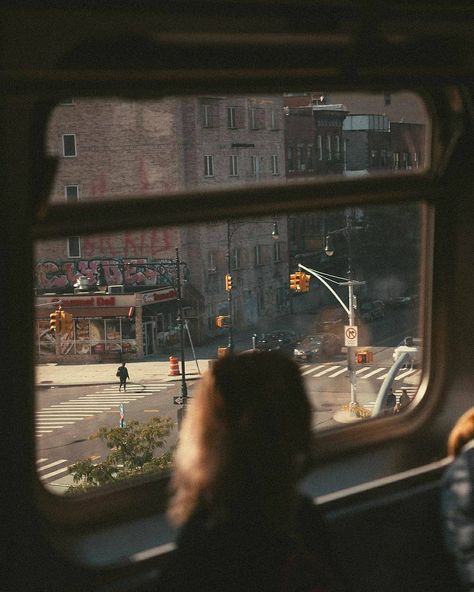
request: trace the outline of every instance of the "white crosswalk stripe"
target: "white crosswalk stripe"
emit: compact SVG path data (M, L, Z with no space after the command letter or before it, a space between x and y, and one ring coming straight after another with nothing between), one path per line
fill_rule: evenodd
M68 460L64 459L61 459L54 461L48 463L48 458L41 458L36 461L37 467L37 472L40 473L38 478L42 481L52 480L51 479L60 475L68 475ZM55 468L51 471L47 470ZM45 473L45 471L49 471ZM42 464L47 463L49 464Z
M150 384L140 385L134 385L126 391L119 393L117 387L112 387L105 386L94 393L77 397L78 398L58 403L39 409L36 413L36 434L38 438L51 433L56 429L60 429L96 415L119 408L120 404L125 404L156 395L173 385L168 382L155 382Z
M335 365L331 365L331 363L325 363L310 367L307 364L301 367L302 370L301 375L310 378L317 378L323 376L327 378L335 378L342 375L348 371L347 364ZM383 381L388 374L390 368L382 366L381 367L365 366L362 368L357 369L355 373L358 380L366 380L373 377L378 380ZM394 380L400 381L418 371L416 369L411 369L401 368Z

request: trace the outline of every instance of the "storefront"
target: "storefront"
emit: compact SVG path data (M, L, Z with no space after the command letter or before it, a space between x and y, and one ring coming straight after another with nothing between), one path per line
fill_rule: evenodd
M85 293L62 295L44 295L36 299L36 332L35 347L38 358L43 362L88 363L115 360L139 360L145 357L159 353L161 348L172 336L174 326L176 293L171 287L148 291L128 294ZM59 305L72 316L72 323L67 327L63 326L57 334L50 331L50 315Z

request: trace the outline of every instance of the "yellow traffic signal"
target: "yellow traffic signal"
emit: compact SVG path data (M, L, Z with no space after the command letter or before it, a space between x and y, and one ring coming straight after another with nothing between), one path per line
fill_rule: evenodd
M310 288L310 285L309 287L311 277L310 275L300 272L300 290L302 293L307 292L309 292Z
M67 334L71 333L73 329L73 315L63 310L62 310L60 314L61 314L61 332Z
M50 316L50 331L56 333L60 332L61 328L61 312L60 310L56 310L48 316Z
M225 290L228 292L232 290L232 277L230 274L226 274L225 277Z
M301 290L300 280L301 278L301 272L296 272L292 274L290 274L290 290L292 290L298 292Z
M221 328L225 325L224 324L225 317L221 315L220 315L216 317L216 326L220 328Z
M300 290L300 272L298 271L295 273L290 274L290 290L292 290L295 292L299 292Z

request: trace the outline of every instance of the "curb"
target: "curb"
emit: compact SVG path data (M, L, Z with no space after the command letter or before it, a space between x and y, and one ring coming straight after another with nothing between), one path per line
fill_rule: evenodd
M35 384L35 389L47 389L53 387L78 387L83 386L87 387L91 386L110 385L118 385L118 379L113 381L80 382L63 383L51 381L46 383L39 383ZM154 380L159 379L168 382L181 382L181 375L171 376L167 375L163 377L150 378L149 380ZM202 374L193 373L187 374L186 372L186 381L199 379L202 375ZM146 382L133 382L128 384L140 385L141 386L146 385Z

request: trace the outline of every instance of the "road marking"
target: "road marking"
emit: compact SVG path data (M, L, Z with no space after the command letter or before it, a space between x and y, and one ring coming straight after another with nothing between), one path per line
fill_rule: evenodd
M40 480L45 480L49 478L65 472L68 472L68 468L67 466L65 467L57 470L51 473L49 473L45 475L40 476Z
M44 462L48 460L47 458L39 458L41 459L37 459L36 462L38 464L42 462Z
M325 368L325 369L312 376L313 377L319 377L327 373L337 369L340 366L333 366L331 367Z
M348 371L347 367L343 367L343 368L332 374L327 377L332 378L333 378Z
M416 372L416 369L411 369L399 375L394 379L396 380L400 380Z
M68 461L66 459L62 459L50 463L41 467L37 468L37 470L38 472L43 471L59 464L62 464ZM42 460L46 460L48 459L44 459Z
M323 368L324 366L325 365L320 365L314 368L311 368L308 370L302 373L303 376L308 374L319 369Z
M355 375L359 376L363 373L366 372L372 368L370 367L365 367L356 371Z
M143 412L148 413L158 413L161 411L158 409L144 409Z
M387 369L382 367L383 368L377 368L373 370L364 376L363 378L366 379L378 373L385 371Z

